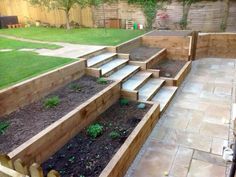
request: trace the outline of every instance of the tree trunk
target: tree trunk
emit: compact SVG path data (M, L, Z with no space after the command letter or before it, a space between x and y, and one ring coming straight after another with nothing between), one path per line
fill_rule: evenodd
M186 30L187 29L188 21L188 17L191 5L191 3L184 3L183 1L183 14L181 19L180 24L181 29Z
M66 29L69 30L71 28L70 25L69 12L69 10L67 10L65 11L66 15Z
M227 24L229 13L230 4L230 0L225 0L225 7L222 21L221 26L221 30L224 31L226 30L227 26Z

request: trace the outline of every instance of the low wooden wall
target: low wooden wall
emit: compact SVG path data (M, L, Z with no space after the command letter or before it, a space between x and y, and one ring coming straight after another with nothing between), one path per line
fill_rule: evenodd
M15 85L5 89L1 90L0 91L0 117L4 115L8 114L20 108L33 102L38 100L49 93L70 82L73 80L80 78L85 72L85 60L81 60L67 65L49 72L43 74L27 80Z
M163 49L157 53L147 60L145 61L129 61L129 64L133 65L140 66L142 70L145 70L152 67L153 65L157 64L160 60L164 59L167 55L167 53L166 49Z
M173 59L179 60L183 60L188 61L191 57L192 43L191 45L192 37L193 36L156 36L146 35L148 36L143 36L142 39L143 45L150 46L148 47L166 48L167 50L167 57Z
M178 73L174 78L172 78L162 77L160 78L165 80L165 85L171 86L175 86L179 87L187 76L191 69L191 61L188 61Z
M236 58L236 33L200 33L198 36L198 40L196 50L196 59L208 57L228 58Z
M99 177L123 177L125 174L127 170L139 151L147 138L159 119L160 115L160 105L158 104L154 104L148 112L142 119L129 136L121 147L113 157L106 167L102 172Z
M85 127L92 123L96 118L99 115L103 112L118 100L120 96L120 90L121 86L120 82L115 82L79 106L60 119L49 126L45 129L17 148L12 151L7 155L13 160L20 158L27 166L34 162L41 163L48 159L52 155L57 151L80 131Z
M140 46L142 43L142 38L140 37L136 37L138 38L132 39L117 46L116 47L116 52L119 53L129 53L129 51Z

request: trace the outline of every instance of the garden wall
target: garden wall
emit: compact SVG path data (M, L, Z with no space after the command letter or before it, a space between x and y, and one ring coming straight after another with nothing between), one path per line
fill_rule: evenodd
M146 35L148 36L143 36L142 39L143 44L149 46L149 47L166 48L167 50L167 57L171 59L178 59L188 61L191 57L191 52L192 48L191 41L192 37L190 36L156 36Z
M1 90L0 91L0 117L6 114L8 114L14 111L39 99L63 85L81 77L85 72L85 60L81 60L76 62L75 62L54 70L35 77L22 82L5 89Z
M200 33L198 37L197 45L196 50L196 59L207 57L211 57L230 58L236 58L236 33Z

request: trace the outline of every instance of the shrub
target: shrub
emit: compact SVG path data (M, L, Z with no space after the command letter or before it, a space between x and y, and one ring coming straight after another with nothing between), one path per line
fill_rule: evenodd
M121 136L119 132L115 131L112 131L109 135L110 138L115 139L119 138Z
M81 86L77 83L73 83L69 85L69 88L74 91L77 92L77 91L81 91Z
M53 96L49 98L47 98L44 102L44 107L48 108L52 108L57 106L60 102L60 100L58 96Z
M102 84L107 84L109 82L103 77L101 77L97 79L97 83Z
M120 104L123 106L124 105L128 105L129 101L129 100L125 98L121 98L120 100Z
M87 133L90 137L95 138L102 134L103 128L103 126L97 123L97 124L90 125L87 129Z
M0 135L5 133L6 129L10 126L10 123L6 122L0 122Z

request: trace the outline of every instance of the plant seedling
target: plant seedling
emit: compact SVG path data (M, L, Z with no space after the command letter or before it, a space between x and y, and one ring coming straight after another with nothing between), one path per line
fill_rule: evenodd
M123 105L128 105L129 101L129 100L125 98L121 98L120 101L120 105L125 106Z
M68 159L68 160L70 163L74 163L75 159L75 156L73 156Z
M77 83L74 83L70 84L69 88L74 91L76 92L81 91L81 86Z
M97 79L97 83L102 84L107 84L109 82L103 77L101 77Z
M49 108L53 108L57 106L60 102L60 100L58 96L53 96L49 98L47 98L44 102L44 107Z
M115 131L112 131L109 135L109 137L113 139L113 140L119 138L121 136L119 132Z
M5 133L7 128L10 126L10 123L6 122L0 122L0 135Z
M98 124L93 124L88 127L87 129L87 133L90 137L95 138L102 134L103 128L103 126L97 123Z

